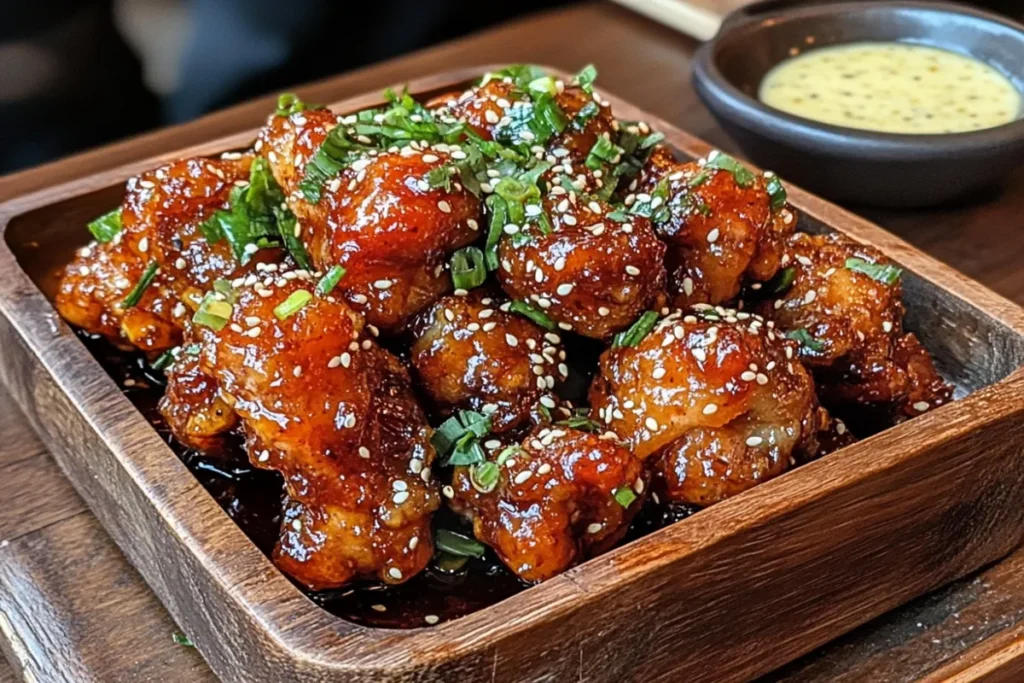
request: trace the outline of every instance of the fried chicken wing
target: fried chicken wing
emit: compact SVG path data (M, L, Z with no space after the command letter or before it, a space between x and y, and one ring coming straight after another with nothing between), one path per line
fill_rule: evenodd
M159 352L177 345L191 311L187 304L197 301L216 279L235 278L241 269L225 240L213 244L202 235L199 226L217 210L226 208L232 187L248 180L251 156L232 155L226 159L194 158L173 162L129 179L119 217L121 229L106 243L94 242L79 251L62 276L56 303L62 317L87 331L104 336L117 345ZM148 268L157 268L154 279L133 307L124 303L131 290L142 280Z
M274 562L293 577L313 589L336 588L357 577L375 577L390 584L405 581L423 568L433 553L429 518L440 502L430 468L434 455L426 420L412 393L408 374L399 361L364 335L364 319L335 298L311 295L316 281L305 271L288 271L253 285L241 285L220 303L231 308L220 330L198 323L193 329L200 348L199 369L217 381L221 394L239 417L252 464L281 472L289 499ZM167 396L164 412L175 409L172 402L190 397L175 391Z
M645 310L660 307L664 300L665 272L662 263L666 246L655 236L648 219L630 214L622 221L610 218L611 208L602 202L578 200L575 190L555 185L546 203L553 227L551 234L544 234L532 226L529 240L523 245L508 237L502 239L499 248L500 267L498 273L503 289L511 297L539 307L564 330L571 330L588 337L605 340L628 326Z
M442 415L449 415L456 408L485 411L490 415L492 432L504 432L529 422L533 408L542 400L550 409L556 406L550 392L568 373L559 335L545 330L525 317L508 311L509 306L483 294L444 297L421 314L412 327L414 338L410 351L410 360L419 384Z
M499 462L497 480L492 489L476 481L470 467L457 467L453 476L451 507L472 520L476 538L493 548L508 567L525 581L536 582L550 578L582 560L612 547L625 533L632 518L641 506L646 483L642 462L614 440L572 428L557 426L535 429L518 448L504 451L492 459Z
M705 305L689 313L675 312L661 320L637 345L607 349L600 359L599 372L590 389L591 417L614 432L642 458L651 458L665 495L671 502L709 505L786 471L792 458L817 451L816 434L825 420L816 403L813 380L795 357L796 344L775 333L759 316Z
M897 418L913 416L951 400L951 388L940 378L930 358L913 334L905 334L902 328L904 309L898 268L876 250L836 235L794 235L788 240L783 260L785 277L757 308L762 314L775 320L781 329L803 341L799 351L804 362L815 369L823 398L828 404L868 406L892 411Z
M647 203L656 211L663 201L668 208L654 225L658 233L669 245L666 263L674 306L683 307L696 303L719 304L734 300L746 280L767 282L778 270L785 237L794 231L796 222L793 210L784 203L784 194L769 195L767 177L754 174L723 155L712 153L707 163L676 162L670 151L660 146L653 151L641 173L636 192L626 196L626 204Z
M481 201L448 174L452 158L461 154L459 148L441 144L425 148L416 143L395 151L368 150L321 187L319 200L312 203L299 187L311 159L335 125L349 126L348 120L325 110L312 110L286 116L274 116L260 135L260 153L267 156L275 177L288 194L288 204L299 220L299 236L307 247L313 264L324 271L337 264L348 271L337 291L372 324L386 330L399 330L410 317L449 291L450 281L444 265L451 252L477 239L482 215Z
M159 409L175 438L182 444L208 455L221 454L225 437L237 427L238 417L231 405L221 393L219 385L215 379L201 371L198 353L180 353L178 357L166 371L167 385L166 391L159 403Z

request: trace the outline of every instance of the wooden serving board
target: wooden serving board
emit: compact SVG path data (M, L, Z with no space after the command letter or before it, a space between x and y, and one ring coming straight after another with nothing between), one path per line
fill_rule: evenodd
M960 400L801 468L473 614L432 627L401 631L362 627L330 615L309 601L256 549L184 467L57 315L44 293L49 272L85 240L84 222L118 202L127 177L173 158L220 152L249 145L254 130L18 197L0 205L0 343L4 349L0 375L83 498L220 676L227 681L669 680L736 681L771 670L903 602L1007 554L1024 536L1024 396L1024 311L869 223L794 187L789 194L807 231L838 230L886 252L904 267L908 320L957 389ZM709 146L615 97L608 97L620 119L645 119L684 155L704 155ZM412 81L410 91L427 95L457 87L489 67L477 67ZM382 103L377 92L332 105L343 113Z

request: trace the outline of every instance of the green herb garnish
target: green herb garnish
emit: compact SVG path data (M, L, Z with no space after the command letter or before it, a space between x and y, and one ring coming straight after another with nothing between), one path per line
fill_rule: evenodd
M637 496L631 488L627 487L622 487L617 489L613 493L613 497L623 508L627 508L636 500Z
M435 547L446 553L457 556L483 558L485 551L485 546L474 539L453 531L442 528L438 528L435 533Z
M305 307L313 298L313 294L307 290L296 290L289 295L285 300L276 306L273 310L275 317L282 321L297 313Z
M500 469L498 465L493 462L487 461L474 464L470 467L469 473L471 485L478 491L482 493L491 493L496 487L499 479Z
M773 211L779 211L786 205L787 199L787 193L781 181L777 175L765 173L765 187L770 199L770 206Z
M799 328L786 333L787 338L796 341L813 352L819 352L823 351L825 347L824 343L814 338L806 328Z
M333 265L327 272L318 283L315 288L315 293L319 296L326 296L331 293L341 279L346 273L346 269L339 265Z
M218 297L215 292L207 293L193 317L193 323L210 328L216 331L222 330L227 324L231 317L233 310L233 305Z
M613 338L611 348L626 347L632 347L638 345L651 331L658 321L659 315L656 311L647 311L627 330L616 334Z
M592 64L588 64L576 74L571 83L579 87L588 93L592 93L593 88L593 84L596 80L598 73L596 67Z
M609 137L599 136L590 150L584 164L592 170L600 169L605 164L610 164L617 163L621 155L623 150L612 142Z
M278 116L288 116L306 110L306 105L295 93L282 93L278 96L276 114Z
M189 647L195 648L194 643L186 636L182 634L176 632L172 634L172 639L174 643L180 646Z
M509 311L526 317L536 324L548 330L555 330L556 324L547 314L525 302L519 300L510 302Z
M172 365L176 359L176 349L170 349L160 354L150 365L151 370L162 372Z
M102 243L110 242L122 230L121 213L121 208L119 207L111 211L98 217L86 225L97 242Z
M845 267L850 270L864 274L879 282L887 285L891 285L898 281L902 273L902 269L891 264L873 263L856 257L846 258Z
M459 466L472 465L486 460L478 440L490 432L491 419L484 414L468 410L462 410L444 422L434 433L431 442L439 456L444 459L443 465Z
M730 172L736 184L743 188L749 187L755 182L755 177L754 173L744 166L734 158L721 152L716 150L709 155L703 167Z
M785 292L792 286L795 278L795 267L789 266L779 271L767 284L766 288L769 293L778 294Z
M480 286L486 280L487 272L484 254L477 247L466 247L455 252L452 256L450 261L452 282L456 289L467 290Z
M121 303L122 308L129 309L137 305L141 299L145 291L154 280L159 270L158 264L154 261L150 261L143 273L140 279Z
M576 409L576 413L572 416L563 420L556 422L556 424L592 433L600 433L603 427L597 422L589 418L588 413L586 408Z

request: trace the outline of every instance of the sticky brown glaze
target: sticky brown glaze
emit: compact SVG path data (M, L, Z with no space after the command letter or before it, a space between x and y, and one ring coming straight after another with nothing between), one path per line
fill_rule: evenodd
M841 406L865 406L891 412L896 419L914 416L951 400L952 390L939 376L930 357L913 334L904 333L902 325L904 310L900 279L889 284L847 267L848 258L873 264L892 265L879 251L836 235L816 235L796 234L788 240L783 265L792 272L792 284L780 292L770 292L757 310L772 318L785 331L805 330L814 342L800 346L803 361L815 369L824 402Z
M674 306L683 307L696 303L720 304L736 299L745 280L768 281L778 270L786 236L794 231L796 222L793 210L787 206L773 212L763 178L758 174L748 187L740 187L730 171L707 169L695 162L677 163L668 149L659 146L651 155L640 176L636 191L625 198L627 204L647 200L662 181L667 185L670 217L654 227L669 246L666 264Z
M473 87L460 93L447 93L428 102L427 107L436 110L440 120L451 123L464 122L485 140L503 139L501 129L508 124L511 109L529 104L524 93L517 88L510 77L490 79L482 85ZM618 127L607 102L603 102L597 94L589 94L579 87L568 86L560 80L555 82L558 91L553 98L569 122L565 130L544 143L544 147L559 161L567 158L573 162L583 162L600 135L612 135ZM594 116L580 118L579 113L588 102L594 102L599 109ZM531 146L533 140L515 139L506 142Z
M455 180L447 191L443 187L431 188L426 178L431 171L447 166L458 149L442 145L432 148L406 147L400 152L370 153L343 170L323 187L319 203L312 204L297 190L308 162L340 118L325 109L273 117L260 134L259 150L270 161L275 177L288 193L288 204L299 220L300 235L316 267L324 271L337 264L348 271L336 290L373 325L388 330L399 330L411 316L443 295L451 286L445 265L451 252L476 240L482 219L481 202Z
M625 533L632 518L641 506L646 485L642 462L614 440L567 427L554 426L535 429L522 443L521 448L503 462L496 488L486 494L475 487L467 467L456 467L453 478L451 507L472 520L476 538L493 548L508 567L525 581L536 582L551 578L578 562L612 547ZM613 496L619 489L631 489L637 498L625 508Z
M824 418L816 403L813 380L796 358L796 344L775 333L761 317L728 309L707 307L667 315L637 346L608 349L600 358L599 373L590 389L591 417L618 435L641 458L652 458L659 490L672 502L708 506L784 472L792 458L817 451L816 435Z
M419 315L412 327L413 335L410 359L418 383L442 416L458 408L485 412L491 416L493 432L503 432L527 423L538 403L543 399L548 408L555 408L556 402L550 391L566 377L568 370L558 334L547 331L520 315L502 310L500 302L480 292L469 295L444 297Z
M648 219L630 214L626 223L608 218L611 208L605 203L580 199L574 191L555 185L545 203L554 230L545 236L534 226L527 226L531 241L518 247L507 235L499 245L499 279L504 290L512 298L526 301L542 310L564 330L571 330L588 337L605 340L630 325L646 310L660 307L664 300L665 272L662 263L666 246L656 237Z
M226 437L237 427L238 417L228 401L222 396L217 381L201 370L198 353L180 352L177 359L166 371L167 384L166 391L159 403L159 410L175 438L187 447L195 449L207 455L218 455L222 453Z
M336 588L358 577L374 577L388 583L403 582L424 568L433 553L429 518L440 502L430 468L434 456L425 417L414 399L408 375L399 361L363 335L364 319L334 297L315 298L291 316L280 321L273 310L297 290L313 291L315 280L303 271L292 271L292 280L279 273L270 284L236 288L230 323L220 331L197 325L192 330L201 344L199 370L216 379L222 394L238 414L252 465L281 472L290 502L274 559L281 569L312 589ZM180 395L168 394L169 402Z

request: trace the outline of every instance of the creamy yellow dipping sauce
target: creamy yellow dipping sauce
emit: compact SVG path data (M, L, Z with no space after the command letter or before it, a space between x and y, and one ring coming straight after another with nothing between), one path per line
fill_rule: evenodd
M899 43L862 42L817 49L782 62L766 74L759 88L759 99L767 105L801 117L840 126L884 132L914 134L955 133L1003 125L1017 118L1021 109L1021 94L1008 79L991 66L974 59L936 48Z

